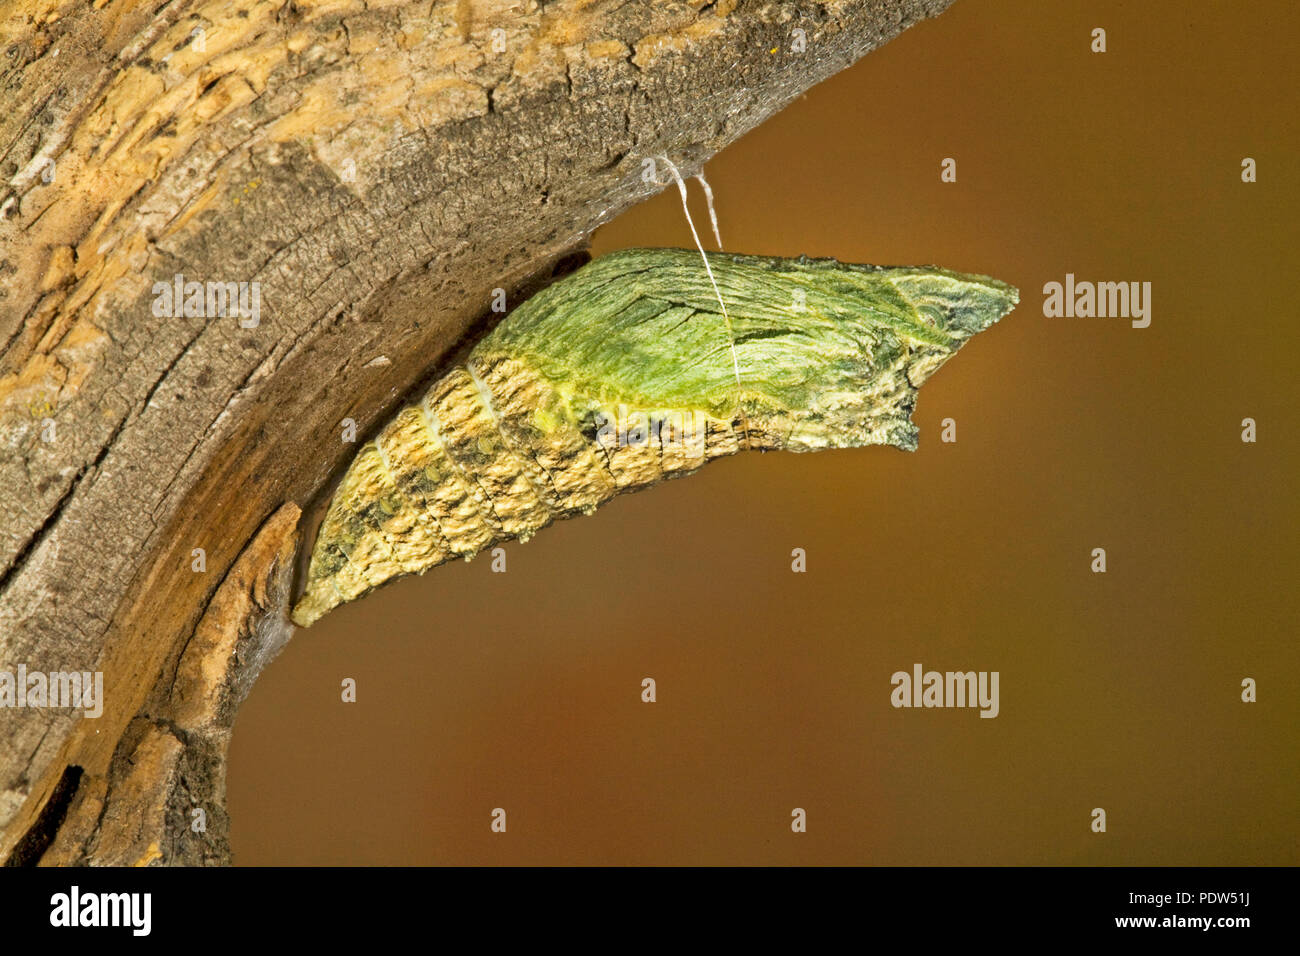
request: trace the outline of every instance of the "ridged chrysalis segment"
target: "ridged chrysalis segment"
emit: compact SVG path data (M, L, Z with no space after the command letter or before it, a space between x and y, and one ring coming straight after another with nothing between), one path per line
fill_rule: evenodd
M430 390L424 401L436 419L441 443L474 494L480 514L491 531L493 540L528 536L551 520L551 512L541 500L519 457L509 448L499 430L498 420L489 396L482 392L465 369L459 368L451 371Z
M428 391L420 403L402 409L375 440L362 448L341 482L318 534L295 621L303 625L389 579L473 554L501 540L528 538L554 519L589 513L606 500L695 470L709 460L747 448L804 451L878 444L915 448L916 430L910 419L918 387L969 338L1012 310L1017 290L994 279L931 268L885 268L816 261L711 254L709 262L728 311L725 319L698 253L684 250L629 250L599 258L525 302Z
M575 415L563 396L548 382L519 360L499 355L488 361L472 354L467 363L470 371L482 382L497 411L499 427L506 443L517 451L521 461L532 476L539 494L557 518L590 513L601 503L616 494L614 481L604 462L604 453L581 432Z

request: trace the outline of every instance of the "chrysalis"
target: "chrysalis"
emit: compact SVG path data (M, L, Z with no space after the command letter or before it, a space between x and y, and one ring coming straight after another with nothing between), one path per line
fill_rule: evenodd
M888 268L815 260L710 254L717 294L696 251L634 248L598 258L522 304L415 404L403 408L373 440L361 448L343 479L320 527L294 621L307 627L328 610L396 577L474 554L506 539L526 540L554 519L587 514L612 497L695 471L707 461L745 449L805 451L883 444L914 450L917 430L910 419L919 385L969 338L999 320L1019 301L1017 289L991 278L932 268ZM726 303L729 324L720 313L718 293Z

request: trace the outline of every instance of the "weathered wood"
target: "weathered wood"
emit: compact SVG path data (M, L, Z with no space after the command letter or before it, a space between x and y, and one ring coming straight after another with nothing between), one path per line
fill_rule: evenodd
M237 700L258 667L230 668L233 602L267 635L283 625L293 505L308 502L356 446L339 441L341 420L352 417L363 439L484 315L496 287L517 301L611 216L663 186L641 179L641 159L665 154L687 172L799 94L951 0L813 0L735 4L485 0L415 4L398 0L184 0L168 3L9 0L0 11L0 167L6 180L0 208L0 669L103 671L104 715L50 708L0 709L0 856L28 862L208 862L225 860L220 808L221 720L190 727L171 689L204 685L223 701ZM187 281L260 284L259 323L245 328L235 315L162 315L155 286L181 274ZM182 838L189 812L180 805L208 807L210 840L201 848ZM274 582L264 603L233 598L258 580ZM177 781L213 791L176 798ZM806 31L806 52L791 52L794 29ZM181 675L214 667L207 684Z

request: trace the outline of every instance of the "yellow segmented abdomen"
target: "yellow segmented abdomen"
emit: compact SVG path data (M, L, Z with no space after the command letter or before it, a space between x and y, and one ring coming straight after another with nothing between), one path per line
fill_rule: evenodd
M504 540L526 540L554 519L590 513L610 498L698 468L706 459L738 450L739 442L726 423L712 421L707 442L695 453L684 443L660 440L605 447L583 432L567 399L517 359L471 359L468 366L455 368L433 385L418 404L404 407L374 440L363 445L338 487L318 533L304 594L293 612L294 621L306 627L331 608L351 600L393 578L423 571L457 557L468 558Z

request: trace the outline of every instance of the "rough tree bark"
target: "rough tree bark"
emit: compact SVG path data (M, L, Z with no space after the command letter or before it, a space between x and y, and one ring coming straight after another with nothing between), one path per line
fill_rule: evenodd
M361 439L485 317L494 287L517 302L581 249L593 228L663 186L642 181L641 159L665 154L686 173L804 91L952 0L816 0L635 3L615 0L95 0L4 0L0 15L0 405L0 671L103 671L103 716L50 706L0 707L0 857L11 863L225 863L224 754L234 711L264 663L284 644L300 513L356 446L339 441L341 421L354 418ZM220 314L158 315L155 283L260 283L260 321ZM207 832L190 830L193 808L206 811Z

